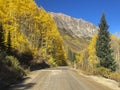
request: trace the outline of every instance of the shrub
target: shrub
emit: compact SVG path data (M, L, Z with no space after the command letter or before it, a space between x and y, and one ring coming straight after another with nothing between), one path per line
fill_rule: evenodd
M96 68L96 70L94 72L95 75L100 75L104 77L109 78L110 72L110 70L106 68L102 67L100 67Z
M6 56L7 55L6 52L0 52L0 62L4 61L4 59Z
M53 67L57 66L57 64L55 60L51 57L49 57L48 63Z
M120 82L120 73L116 72L110 74L110 78L119 82Z
M20 65L18 60L16 60L18 59L12 56L6 56L5 59L8 66L9 64L9 66L14 68L15 69L19 69L19 67Z
M26 75L24 70L23 69L20 65L19 61L17 60L18 59L12 56L7 56L5 57L6 65L7 65L11 68L11 72L12 70L16 76L17 77L21 77L25 75Z

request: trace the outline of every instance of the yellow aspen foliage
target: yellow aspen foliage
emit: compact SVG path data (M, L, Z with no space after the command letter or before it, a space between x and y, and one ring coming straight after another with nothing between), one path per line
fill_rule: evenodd
M88 61L89 67L93 69L94 67L95 69L95 67L98 62L96 54L96 43L97 35L93 36L92 40L91 40L89 45L88 48Z
M85 49L81 51L80 51L79 55L76 56L77 64L78 62L78 67L82 68L83 69L87 69L88 65L88 51L89 50Z
M76 59L79 65L82 66L83 64L84 53L83 49L79 54L80 55L76 55Z
M35 54L40 54L45 56L49 55L57 61L57 59L61 66L65 59L66 59L66 55L64 50L63 43L62 39L57 29L57 27L53 19L50 14L46 12L43 8L39 8L34 1L35 0L0 0L0 20L3 24L3 27L5 31L5 42L7 42L8 31L9 32L11 33L11 46L12 48L17 50L20 52L27 52L25 51L30 50Z

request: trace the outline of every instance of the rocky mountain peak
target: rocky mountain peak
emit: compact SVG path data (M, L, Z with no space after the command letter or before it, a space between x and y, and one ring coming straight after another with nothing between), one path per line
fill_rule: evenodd
M57 25L58 29L62 30L66 30L64 31L66 32L72 35L72 36L76 36L80 38L83 37L92 37L93 35L98 33L99 28L97 27L93 24L82 19L73 18L73 17L60 13L56 13L50 12L51 15L55 21Z

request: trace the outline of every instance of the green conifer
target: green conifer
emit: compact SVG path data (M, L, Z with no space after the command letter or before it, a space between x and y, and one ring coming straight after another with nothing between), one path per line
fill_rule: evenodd
M110 69L111 71L115 71L116 69L116 64L114 60L112 55L112 51L110 43L111 39L110 38L110 34L108 30L108 26L105 18L105 16L103 13L99 26L99 30L100 28L99 32L96 45L96 53L100 61L100 66Z
M4 51L6 47L5 48L5 44L4 39L5 39L4 34L5 33L1 22L0 24L0 51Z
M7 53L10 54L11 52L11 35L10 30L8 34L7 45Z

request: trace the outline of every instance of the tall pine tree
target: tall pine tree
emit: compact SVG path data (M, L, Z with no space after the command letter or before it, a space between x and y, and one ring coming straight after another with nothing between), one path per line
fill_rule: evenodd
M112 53L110 42L111 41L110 36L110 34L108 30L108 26L105 18L105 15L103 14L100 21L99 28L100 28L97 40L96 45L96 53L100 61L100 66L110 69L111 71L115 71L116 69L116 64L113 58Z
M10 54L11 52L11 35L10 30L8 34L7 47L7 53Z
M0 51L4 51L6 47L5 48L5 44L4 39L5 39L4 32L5 34L1 21L0 24Z

